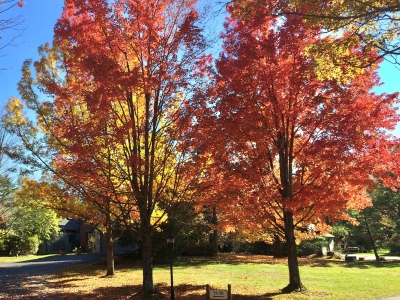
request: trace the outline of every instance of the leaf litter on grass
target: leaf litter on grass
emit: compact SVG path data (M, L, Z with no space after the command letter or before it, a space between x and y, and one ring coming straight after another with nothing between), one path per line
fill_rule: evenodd
M349 265L344 262L311 258L299 258L303 283L310 288L304 292L285 295L279 292L288 282L287 259L277 259L270 256L258 255L243 255L223 254L212 258L194 257L179 257L174 262L174 281L176 300L191 300L204 299L206 283L218 289L226 289L228 284L232 284L232 291L235 300L282 299L347 299L344 291L338 291L343 278L343 271L350 275L356 277L366 271L357 264L349 269ZM170 289L170 275L169 264L155 265L153 273L155 285L160 294L145 298L141 291L142 279L141 261L136 260L124 259L116 267L116 275L112 277L104 277L105 271L105 266L97 263L91 262L65 268L47 282L48 290L63 291L57 295L66 297L72 296L76 299L130 299L136 300L143 299L160 300L169 299ZM389 270L371 266L375 272L389 273L395 276L400 273L392 266ZM349 296L357 298L360 292L356 289L353 294L347 294ZM324 286L324 281L332 286L337 285L334 289L328 286Z

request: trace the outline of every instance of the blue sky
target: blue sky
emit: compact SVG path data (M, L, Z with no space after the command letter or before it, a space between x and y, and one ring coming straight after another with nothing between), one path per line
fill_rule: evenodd
M20 71L23 61L30 58L37 59L37 47L47 42L52 42L54 25L61 14L63 5L63 0L25 0L23 8L15 7L11 12L13 15L22 14L25 20L24 24L25 30L22 36L19 40L19 46L5 48L2 52L0 59L0 68L5 67L10 69L0 72L0 106L5 105L10 96L18 97L17 84L21 76ZM384 62L381 66L379 74L384 85L376 88L375 91L380 93L385 92L390 93L400 91L400 70L388 62ZM400 126L398 126L393 134L400 137ZM8 37L3 33L3 40Z
M63 0L25 0L22 8L16 6L8 13L14 15L22 14L25 20L23 26L25 30L22 35L18 40L18 45L6 47L1 53L0 62L0 69L4 67L9 68L4 71L0 71L0 106L5 105L11 96L18 97L17 84L21 76L21 69L23 61L30 58L34 59L38 59L37 51L37 47L47 42L51 42L53 37L53 29L56 22L62 11L63 5ZM3 32L3 39L7 41L7 34L14 34L11 31ZM1 16L3 18L8 15L5 14Z

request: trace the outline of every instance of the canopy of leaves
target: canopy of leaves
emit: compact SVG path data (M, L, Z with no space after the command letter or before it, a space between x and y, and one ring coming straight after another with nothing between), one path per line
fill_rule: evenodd
M41 59L32 65L30 61L25 62L19 88L23 101L10 99L7 118L9 129L18 134L30 156L26 156L23 150L19 156L45 171L45 176L58 183L67 199L76 199L78 204L73 207L80 208L87 214L87 207L94 208L90 211L108 230L116 224L139 227L143 244L150 243L152 234L166 218L166 212L171 204L189 197L188 189L196 175L185 172L187 164L191 164L191 156L184 134L192 119L187 103L194 77L193 73L206 45L197 22L199 18L195 1L108 1L104 0L80 1L66 0L62 15L56 24L53 45L45 45L39 48ZM22 108L23 104L37 114L37 125L28 120ZM146 245L147 265L151 269L151 245ZM90 204L80 206L79 201Z
M373 200L373 206L366 209L364 213L368 219L372 231L379 233L379 237L375 239L379 244L384 246L396 244L399 244L400 230L400 196L399 192L383 186L379 185L370 193Z
M319 78L335 78L341 80L349 75L354 76L362 72L362 68L369 66L384 58L398 64L398 56L400 52L398 14L400 7L398 1L374 1L331 0L323 1L308 0L304 1L290 0L282 0L268 1L252 0L250 1L232 1L230 5L240 8L235 11L235 16L240 19L258 18L259 20L271 16L279 16L298 15L303 17L303 21L311 28L322 28L321 34L326 38L317 45L309 45L308 54L316 58L315 62L319 70ZM347 75L341 73L342 66L348 66Z
M59 229L58 224L60 219L54 211L48 209L38 208L16 202L18 204L12 208L9 221L10 228L14 234L23 240L32 237L37 236L40 241L43 242L50 239L53 236L58 233Z
M366 50L376 49L379 54L377 58L385 57L397 63L398 55L400 54L399 33L399 21L398 14L400 10L400 6L399 2L395 0L383 1L367 0L369 1L353 1L349 0L331 1L297 1L282 1L282 10L284 14L287 9L286 7L293 8L294 12L303 13L308 23L322 26L328 31L336 31L344 30L350 33L349 37L356 39L363 47ZM304 11L304 7L309 7L308 11Z
M266 18L260 15L245 20L234 18L228 19L224 36L224 50L217 62L217 71L212 106L214 117L205 118L203 125L214 132L210 148L214 156L216 166L225 163L220 167L210 168L209 180L220 183L219 200L224 208L229 203L235 203L232 207L239 214L235 217L274 228L282 234L284 227L282 222L285 210L295 215L295 225L300 229L311 223L318 224L320 230L327 219L350 219L346 212L348 208L361 209L371 203L367 191L371 184L371 174L366 170L379 174L385 162L390 162L392 141L383 129L392 129L398 120L395 107L397 95L376 95L370 91L379 81L375 68L369 68L342 85L335 80L321 80L315 70L315 61L306 53L309 45L324 43L314 29L306 26L301 17L290 15L283 19ZM232 16L238 16L242 7L230 6Z

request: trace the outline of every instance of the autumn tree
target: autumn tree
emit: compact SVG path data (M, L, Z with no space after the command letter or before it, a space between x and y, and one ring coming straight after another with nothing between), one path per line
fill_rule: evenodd
M367 51L371 49L377 50L378 54L374 60L378 60L384 57L393 62L398 63L398 57L400 53L400 45L398 39L400 31L399 32L398 14L400 10L400 6L399 2L394 0L388 1L376 1L371 0L362 2L352 1L313 1L307 2L301 1L289 1L289 7L294 8L294 12L303 15L306 21L310 24L319 24L327 31L332 32L336 32L345 30L349 33L348 38L343 41L347 41L354 39ZM309 11L305 12L300 10L305 6L311 7ZM282 13L290 13L287 9L283 8ZM371 60L367 63L375 62ZM344 47L344 43L340 46Z
M109 141L106 135L102 138L97 135L94 139L87 135L80 135L74 140L66 136L62 136L63 130L57 131L60 118L55 109L49 106L47 102L43 103L33 91L32 86L40 84L31 76L29 68L30 61L24 64L23 77L20 83L20 88L30 109L36 113L38 120L37 124L27 119L23 101L12 97L6 106L7 112L3 120L7 126L8 130L18 136L22 142L8 152L17 161L26 165L28 169L27 174L41 172L41 178L32 178L24 177L21 182L21 193L25 194L24 198L29 199L43 209L49 209L56 210L60 216L76 218L92 225L102 224L106 239L107 265L107 277L115 274L114 262L113 245L116 239L113 229L134 225L137 215L127 195L126 185L114 168L119 152L117 146ZM50 61L56 55L55 51L46 46L38 51L43 55L41 63L36 64L37 78L41 76L42 64ZM82 111L71 109L69 118L81 123ZM80 137L84 138L81 142L86 151L82 151L82 146L77 146Z
M22 112L17 108L9 116L10 127L19 132L26 146L36 158L32 161L52 170L55 177L61 179L67 191L77 194L83 202L88 201L97 208L96 212L104 215L100 207L109 206L105 213L118 211L127 223L131 222L137 226L143 252L143 290L146 294L155 292L152 269L152 236L166 216L170 206L177 201L188 198L188 187L195 181L196 173L184 172L187 163L192 163L190 149L185 145L184 128L188 127L192 119L190 112L186 107L191 85L194 81L193 72L206 44L196 23L199 19L195 1L78 1L66 0L62 16L56 25L53 47L45 46L40 49L43 58L34 64L35 72L31 71L30 63L26 62L23 69L23 78L19 86L22 97L28 108L37 112L42 141L38 143L30 139L33 131L28 120L21 118ZM50 99L41 98L34 92L36 87ZM105 224L113 224L114 220L104 219Z
M39 207L30 199L23 199L24 194L17 191L13 192L13 204L9 212L9 218L7 222L7 225L9 229L9 238L13 239L13 244L11 248L11 252L19 251L23 254L36 254L40 244L45 242L60 232L58 225L60 218L54 210Z
M379 222L383 228L383 230L388 238L390 238L394 235L400 235L400 194L398 190L394 190L390 188L385 187L380 184L371 192L371 196L373 201L373 209L376 210L381 217L383 221Z
M377 261L379 261L379 257L378 250L391 248L395 253L399 243L400 223L400 200L398 191L393 191L391 188L385 187L380 184L370 193L372 200L372 206L366 208L360 212L351 211L351 213L357 220L359 224L357 227L347 223L344 223L349 233L348 242L354 245L362 247L368 250L373 249Z
M1 235L7 231L1 231L2 230L7 228L7 221L9 220L10 212L11 207L13 202L12 197L14 191L16 187L16 180L18 177L18 168L12 161L9 156L10 149L14 147L16 143L16 137L11 134L7 132L6 127L4 123L0 122L0 237ZM2 116L5 112L2 108L1 112Z
M11 0L2 0L0 3L0 54L3 49L9 46L15 45L17 38L21 35L23 30L21 26L23 22L23 18L20 14L12 15L15 10L13 9L19 8L23 6L23 1Z
M366 191L372 184L371 175L384 175L384 165L391 155L391 137L384 132L393 129L398 119L394 105L397 101L397 95L377 95L369 91L379 83L375 68L369 68L346 82L340 83L335 80L319 80L315 70L315 61L307 55L308 46L322 42L318 29L308 28L299 16L289 15L284 18L274 18L265 15L263 8L254 11L253 15L246 19L236 17L239 13L235 4L228 7L231 17L227 19L223 36L223 51L216 63L217 70L209 108L215 114L207 113L202 124L206 130L199 130L200 139L210 135L208 153L214 153L216 164L222 166L225 175L215 174L218 178L223 176L221 192L225 190L230 196L222 199L223 205L240 208L243 220L269 224L286 241L289 273L289 284L283 291L303 290L297 261L296 238L301 231L306 231L310 224L315 225L314 231L328 231L327 222L337 219L352 220L346 211L351 208L360 210L372 203ZM356 46L347 49L353 53L360 53L360 48ZM240 191L236 197L232 197L232 189ZM207 176L212 180L212 172Z
M392 63L399 64L398 57L400 53L398 14L400 10L400 5L397 0L383 1L357 1L347 0L343 1L329 0L318 1L312 0L301 1L295 0L281 0L271 1L258 0L254 1L231 1L241 6L240 12L241 18L246 18L259 8L263 8L265 15L283 16L288 15L298 15L303 17L303 21L309 26L321 26L323 33L332 36L314 49L314 55L321 56L333 66L344 64L350 64L357 68L369 66L383 57ZM349 45L357 45L366 53L373 49L377 51L377 55L364 57L356 56L349 57L346 51ZM327 67L324 72L330 71Z
M7 223L10 217L10 213L12 205L12 200L11 196L13 191L15 188L13 183L9 176L1 174L0 177L0 238L2 238L7 232L7 227L8 229Z
M19 181L22 169L18 165L13 162L11 158L14 148L18 146L16 136L6 131L6 124L2 122L0 124L0 238L4 247L8 253L23 253L36 254L39 243L48 240L53 233L58 232L58 224L59 218L54 211L46 209L34 205L33 201L23 197L21 193L21 189L24 185ZM31 191L33 187L31 186L27 190Z

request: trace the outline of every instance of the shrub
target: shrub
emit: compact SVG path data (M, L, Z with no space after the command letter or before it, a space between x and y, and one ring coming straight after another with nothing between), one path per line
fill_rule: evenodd
M238 253L242 252L243 253L253 254L260 255L272 255L273 253L273 246L263 241L258 241L254 242L243 242L235 247Z
M38 236L34 235L36 236L28 237L25 239L21 240L20 249L20 253L23 254L27 255L28 254L37 254L39 247L40 242Z
M215 255L214 246L211 244L207 242L202 242L200 243L187 248L185 252L181 254L188 256L213 256Z
M226 235L222 234L221 236L220 234L219 245L219 251L224 253L228 253L237 252L237 245L236 245L234 240L228 235Z
M264 254L269 255L273 253L273 247L271 244L267 244L267 243L263 241L261 241L257 242L251 243L250 252L252 254Z
M38 236L26 237L20 237L16 235L12 234L6 237L0 244L1 250L1 254L6 255L12 255L23 254L21 255L37 254L39 247L40 242Z
M390 252L393 253L400 254L400 235L398 234L394 234L391 240L390 247Z
M175 236L175 242L173 251L174 255L192 255L209 256L215 254L215 250L210 242L210 234L212 231L207 221L202 213L197 213L192 202L183 201L174 204L173 206L168 208L168 218L165 223L160 225L160 231L154 233L153 240L153 259L156 261L164 261L168 259L168 251L166 241L166 237L171 234ZM140 240L138 244L140 248Z
M0 255L5 256L10 254L9 243L9 239L10 237L8 233L4 233L0 239Z
M19 237L15 235L9 235L6 240L5 243L5 249L8 255L14 255L18 253L20 253L21 248L20 250L21 241Z
M328 243L325 237L316 237L315 239L309 240L303 240L299 246L298 247L299 252L303 255L319 254L322 249L322 247L327 247Z

